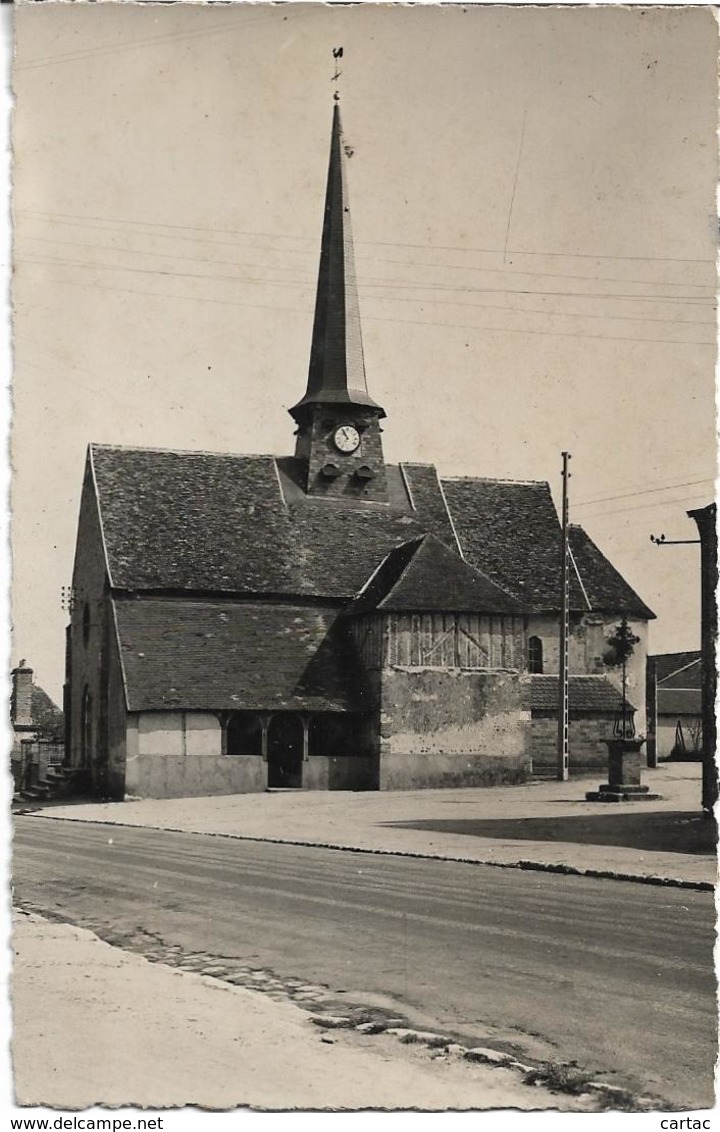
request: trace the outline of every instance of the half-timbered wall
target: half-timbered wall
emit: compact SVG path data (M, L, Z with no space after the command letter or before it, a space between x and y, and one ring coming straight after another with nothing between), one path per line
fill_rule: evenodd
M390 613L364 618L353 624L351 631L364 667L368 670L398 666L407 667L467 668L474 669L519 669L523 667L524 655L523 624L521 618L463 613Z

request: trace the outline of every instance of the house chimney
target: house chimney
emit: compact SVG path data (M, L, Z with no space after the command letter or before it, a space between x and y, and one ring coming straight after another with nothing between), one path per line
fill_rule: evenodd
M33 670L25 665L24 659L18 666L12 670L11 720L14 725L23 726L32 726L32 702Z

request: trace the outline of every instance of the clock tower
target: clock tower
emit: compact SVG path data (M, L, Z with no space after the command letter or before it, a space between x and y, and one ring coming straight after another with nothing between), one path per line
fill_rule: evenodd
M303 398L289 411L298 425L295 457L303 461L303 486L308 495L382 502L388 502L380 423L386 412L370 398L366 383L346 175L346 157L339 107L336 101L334 110L319 271L307 389Z

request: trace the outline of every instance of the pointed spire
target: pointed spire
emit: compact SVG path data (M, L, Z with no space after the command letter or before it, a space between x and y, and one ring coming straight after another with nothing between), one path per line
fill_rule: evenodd
M384 411L369 396L366 383L347 185L346 164L339 105L336 100L334 107L320 262L307 390L301 401L289 411L299 421L306 406L324 404L365 406L377 410L378 416L385 416Z

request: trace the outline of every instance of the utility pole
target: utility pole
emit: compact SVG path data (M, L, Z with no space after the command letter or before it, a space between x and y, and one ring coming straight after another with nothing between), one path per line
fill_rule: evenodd
M561 585L562 589L559 643L559 691L557 753L557 780L567 782L569 775L569 668L568 664L569 642L569 558L569 518L568 485L569 477L568 464L571 457L568 452L563 452L562 529L562 560Z

